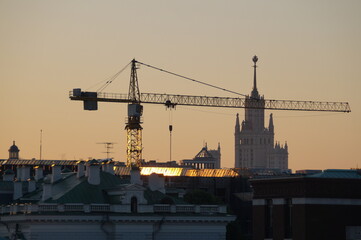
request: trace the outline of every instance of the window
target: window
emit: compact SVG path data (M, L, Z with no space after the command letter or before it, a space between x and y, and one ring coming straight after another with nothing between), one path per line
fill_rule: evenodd
M265 211L265 238L272 238L273 236L273 226L272 228L273 223L272 219L273 215L273 204L272 199L268 199L266 200Z
M284 224L285 228L284 237L287 238L292 238L292 199L285 199L284 212Z
M131 200L131 212L133 213L137 213L137 207L138 203L137 202L137 198L136 197L132 197Z

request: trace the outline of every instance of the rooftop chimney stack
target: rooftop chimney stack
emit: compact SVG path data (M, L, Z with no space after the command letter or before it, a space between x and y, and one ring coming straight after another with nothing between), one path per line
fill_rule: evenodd
M22 187L22 182L20 181L16 181L18 180L14 181L14 185L13 200L16 200L22 197L23 196Z
M130 170L131 184L134 184L143 185L143 181L141 179L140 169L137 167L132 167L131 172Z
M89 175L89 162L91 161L88 161L85 165L85 176L88 177Z
M88 174L88 183L94 185L99 185L100 183L100 166L97 160L94 159L87 163L87 169L89 169Z
M3 181L14 181L15 174L14 174L13 170L9 169L8 169L4 171L3 177Z
M32 192L36 190L36 184L34 180L30 179L28 179L28 192Z
M148 179L149 183L149 187L151 191L159 191L165 194L165 184L164 177L163 175L159 175L155 173L152 173L149 177Z
M84 167L84 163L81 161L80 160L77 164L77 178L80 178L84 176L85 172Z
M35 169L35 173L34 177L35 181L39 181L39 180L43 179L43 171L42 167L38 166L37 166L33 169Z
M114 162L111 160L106 161L108 162L103 162L102 165L102 171L109 173L113 175L114 175Z
M45 177L44 180L43 186L42 201L44 201L52 197L52 185L51 180L47 177Z
M17 165L16 172L16 179L20 181L22 179L22 175L23 169L21 165L19 165L18 167Z
M23 165L21 174L20 176L20 180L23 181L27 181L30 177L30 167L28 166L24 166Z
M53 164L52 167L52 176L51 183L53 183L61 179L61 166Z

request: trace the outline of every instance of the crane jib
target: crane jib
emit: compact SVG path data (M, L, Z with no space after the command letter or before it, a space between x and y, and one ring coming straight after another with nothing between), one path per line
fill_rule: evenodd
M342 112L351 112L350 105L346 102L331 102L309 101L283 100L278 100L256 99L249 97L242 98L222 97L199 96L167 94L149 93L141 93L139 103L158 104L162 104L168 107L173 107L177 105L192 106L217 107L236 108L252 108L261 109L284 110L311 111ZM97 110L97 102L119 102L132 104L133 100L129 98L128 94L94 92L84 92L79 89L75 89L69 93L70 100L75 100L84 101L84 110Z

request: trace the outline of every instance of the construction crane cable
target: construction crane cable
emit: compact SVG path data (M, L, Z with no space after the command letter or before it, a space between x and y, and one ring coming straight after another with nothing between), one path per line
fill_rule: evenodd
M178 74L162 69L157 67L153 66L137 61L136 62L140 64L148 67L151 68L167 73L175 76L189 80L197 83L211 87L224 91L238 95L246 97L248 95L243 94L230 90L223 88L210 84L194 79Z
M115 74L113 76L109 77L106 79L96 83L96 84L93 85L86 89L88 90L104 82L106 82L96 90L96 92L100 92L102 91L114 81L125 69L129 66L131 62L130 61L127 65Z
M113 82L125 69L129 66L131 62L128 63L128 64L115 74L109 78L108 79L103 86L100 87L97 91L97 92L101 92Z

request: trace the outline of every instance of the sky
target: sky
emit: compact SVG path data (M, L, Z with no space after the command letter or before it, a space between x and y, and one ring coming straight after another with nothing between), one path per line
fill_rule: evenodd
M106 158L104 142L114 142L111 156L118 161L126 161L126 133L124 129L127 112L126 103L99 103L99 111L83 111L82 103L69 100L69 92L73 87L96 92L99 83L103 82L123 68L133 59L202 81L244 94L251 94L253 78L252 57L258 55L257 81L259 92L267 99L349 102L352 113L340 113L280 111L266 111L266 127L269 114L273 112L275 128L275 140L289 143L289 166L292 170L305 169L328 169L361 167L360 146L361 124L361 67L361 2L357 0L340 1L336 0L302 1L277 0L227 1L201 0L164 1L72 0L55 1L41 0L24 1L18 0L0 0L0 159L8 158L8 150L15 139L22 159L40 158L40 133L42 129L42 159L71 159ZM146 104L144 108L143 121L143 157L147 160L170 161L168 124L173 124L172 149L172 160L192 159L207 142L208 149L215 149L220 142L223 167L229 168L234 167L234 130L236 114L240 113L240 119L244 119L244 109L230 109L199 107L179 107L175 110L166 110L164 106ZM231 94L178 78L141 66L138 70L140 92L237 97ZM104 92L128 93L130 70L128 67Z

